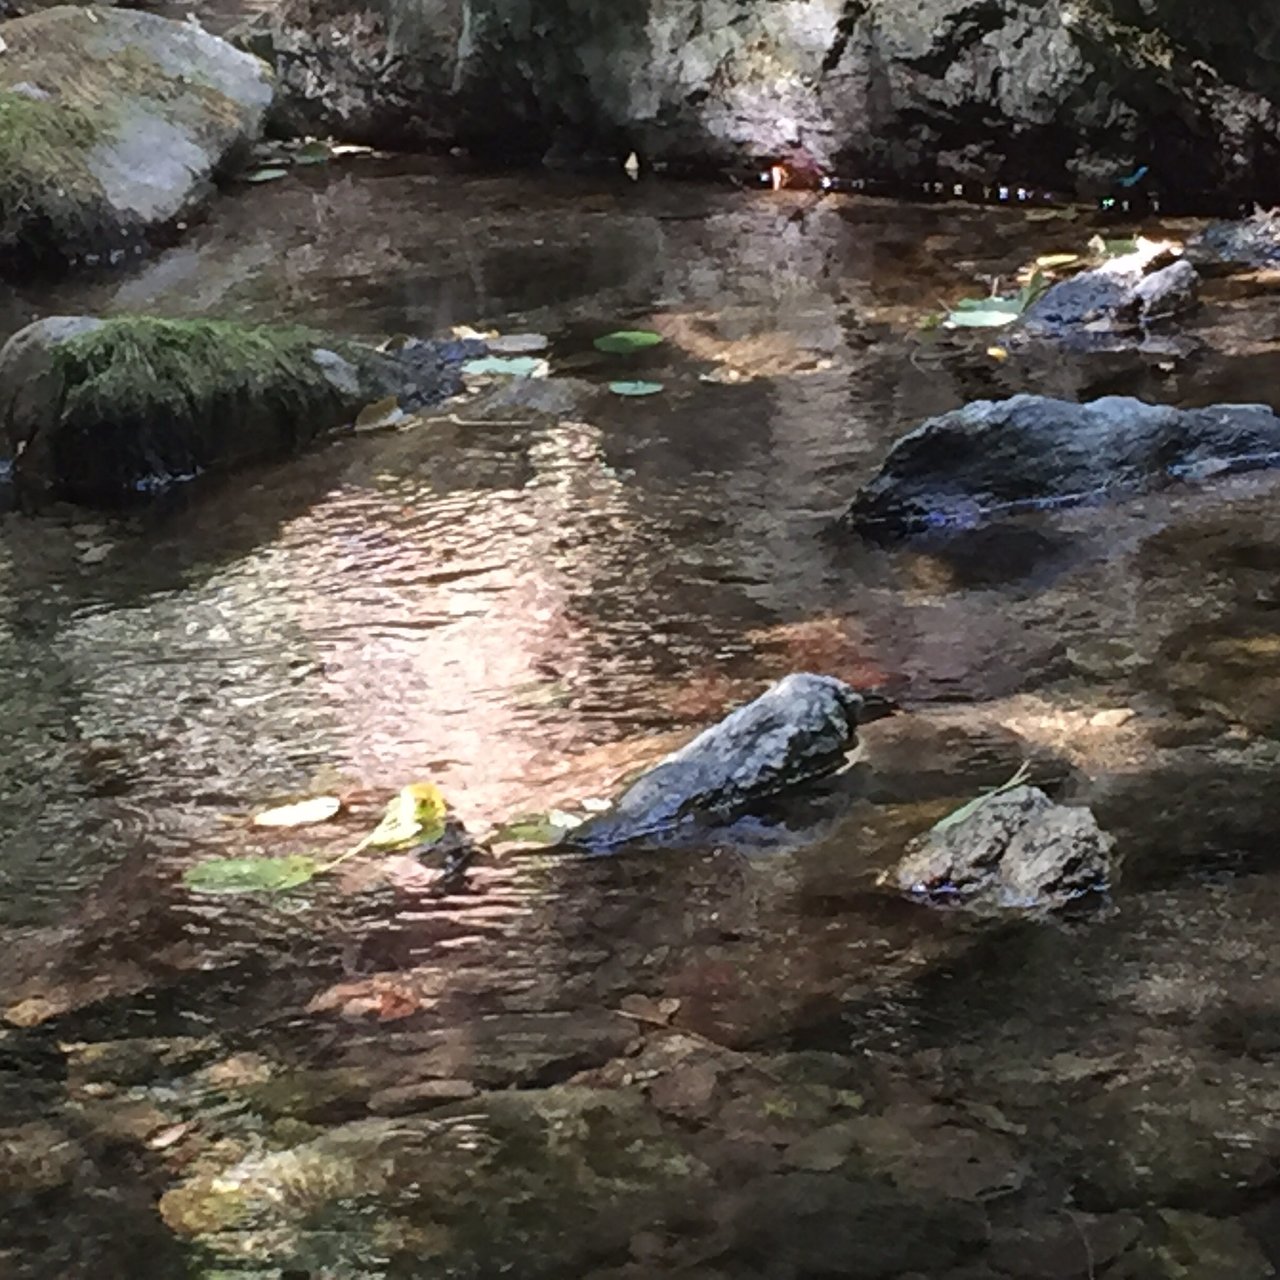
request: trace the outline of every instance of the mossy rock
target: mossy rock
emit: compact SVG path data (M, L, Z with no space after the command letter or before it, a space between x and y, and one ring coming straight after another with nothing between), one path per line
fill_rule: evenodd
M274 89L265 64L196 26L140 12L94 7L59 6L0 24L5 53L0 58L0 266L18 270L110 257L142 243L146 231L174 222L208 193L210 180L240 157L258 135Z
M414 343L393 354L300 328L249 326L217 320L176 321L151 317L51 317L20 330L0 351L0 423L9 444L19 501L32 509L54 499L101 507L121 506L200 475L295 452L325 433L350 422L363 406L391 394L408 410L432 403L460 389L458 366L473 351L464 343Z

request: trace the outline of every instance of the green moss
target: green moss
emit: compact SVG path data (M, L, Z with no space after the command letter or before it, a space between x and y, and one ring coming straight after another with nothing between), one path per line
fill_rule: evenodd
M125 317L105 321L101 327L58 346L53 355L54 367L64 389L63 422L92 422L105 418L149 420L166 411L190 412L193 407L214 404L230 395L273 398L284 394L305 397L326 386L311 354L317 346L327 345L319 335L303 328L265 328L211 320L182 321L143 317Z

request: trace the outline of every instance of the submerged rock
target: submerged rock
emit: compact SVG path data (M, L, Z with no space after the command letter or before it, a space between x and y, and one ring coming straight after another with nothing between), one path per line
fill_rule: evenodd
M571 842L598 850L669 833L688 822L732 819L754 804L791 787L840 770L857 741L857 725L887 715L892 708L884 699L864 696L833 677L802 673L785 677L754 701L739 708L643 775L620 796L609 810L573 831Z
M1107 890L1113 870L1114 840L1101 830L1089 809L1056 804L1037 788L1023 785L985 797L952 819L944 820L911 844L892 878L899 888L911 897L937 905L956 905L979 911L1040 911L1060 908L1085 895Z
M59 6L0 24L0 264L21 267L103 259L138 244L144 233L180 218L210 190L210 179L238 158L258 136L273 93L271 73L261 61L195 25L140 12L102 7Z
M1029 335L1066 341L1131 334L1194 307L1198 300L1198 275L1191 263L1181 258L1171 261L1162 246L1154 245L1115 259L1051 286L1022 316L1022 330Z
M363 406L393 394L407 410L435 402L461 389L459 366L480 344L416 342L386 354L360 343L333 339L309 330L247 326L213 320L175 321L136 316L102 321L87 317L53 317L26 327L0 349L0 427L13 460L13 476L21 503L31 507L55 499L100 506L118 505L206 472L289 453L352 419Z
M1004 401L978 401L925 422L894 444L876 476L857 494L846 517L851 526L869 537L892 537L944 527L970 527L992 517L1020 510L1075 505L1104 496L1136 492L1178 480L1204 479L1221 473L1268 468L1280 461L1280 419L1266 405L1219 405L1187 410L1148 404L1130 397L1110 396L1082 404L1022 393Z

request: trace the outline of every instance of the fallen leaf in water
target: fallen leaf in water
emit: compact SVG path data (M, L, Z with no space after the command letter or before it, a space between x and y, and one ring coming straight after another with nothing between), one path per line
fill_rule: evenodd
M260 827L289 828L319 823L328 821L341 811L342 804L338 796L324 795L269 809L256 814L252 819L253 825Z
M1036 258L1035 265L1040 268L1051 269L1072 265L1081 261L1081 255L1067 252L1042 255Z
M5 1010L4 1018L12 1025L23 1028L35 1027L65 1011L66 1007L44 997L35 996L16 1003Z
M545 350L549 345L549 340L545 335L537 333L514 333L499 335L485 339L491 354L506 356L527 355Z
M145 1146L152 1151L163 1151L173 1146L189 1133L193 1127L192 1122L180 1122L166 1127L146 1140Z
M444 833L447 806L441 791L433 783L413 783L404 787L388 805L381 821L372 833L361 841L357 848L396 848L415 841L428 842L436 840Z
M393 395L370 404L361 409L355 420L354 429L361 433L384 429L397 425L407 416L398 403L397 398Z
M496 829L490 839L504 843L552 844L561 840L567 832L580 825L583 819L562 810L552 810L544 814L529 814L516 817Z
M597 350L611 354L628 354L655 346L663 342L663 336L650 330L620 330L594 338L593 345Z
M637 181L640 173L640 163L636 152L632 151L628 155L622 166L624 171L629 179L633 181Z
M309 165L325 163L330 159L331 152L328 144L319 140L311 140L295 150L292 155L293 163L301 165Z
M463 374L471 376L500 376L522 378L535 378L548 377L551 368L544 358L532 356L488 356L465 361L461 367Z
M288 170L280 167L267 167L251 171L243 175L243 180L250 183L262 183L277 180L288 175Z
M613 394L625 397L643 397L659 393L664 389L663 384L657 382L643 381L616 381L608 383L608 388Z
M281 892L309 882L320 868L315 859L304 855L290 855L278 858L263 857L209 859L187 869L183 878L187 888L196 893L211 894L232 894L258 892Z

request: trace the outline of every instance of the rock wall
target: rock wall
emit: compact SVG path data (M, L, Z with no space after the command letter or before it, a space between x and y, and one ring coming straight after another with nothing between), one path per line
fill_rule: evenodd
M276 60L287 99L283 118L296 128L321 127L381 142L458 143L495 157L639 153L646 159L714 166L760 161L796 146L840 172L887 179L1008 181L1095 194L1142 165L1163 188L1270 196L1280 145L1280 15L1263 6L1207 6L1187 0L639 0L368 0L292 0L250 40Z

